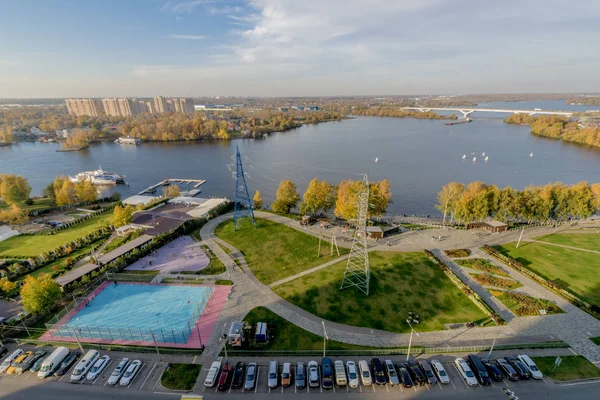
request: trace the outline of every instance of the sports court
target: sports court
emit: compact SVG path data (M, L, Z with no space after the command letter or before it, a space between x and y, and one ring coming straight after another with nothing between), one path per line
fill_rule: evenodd
M50 327L47 333L41 337L45 340L61 340L120 344L153 345L172 347L197 348L202 346L202 337L208 338L231 289L229 286L177 285L138 283L116 283L109 281L102 284L87 297L79 300L77 305L56 323Z
M127 267L126 270L155 270L163 272L199 271L207 267L210 263L210 259L203 248L201 244L195 241L190 236L181 236L145 257L144 257Z

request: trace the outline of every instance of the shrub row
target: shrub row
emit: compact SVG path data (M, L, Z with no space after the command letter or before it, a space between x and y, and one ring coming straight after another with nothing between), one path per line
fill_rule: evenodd
M513 289L520 286L519 282L515 280L511 279L506 279L497 277L493 275L485 273L472 273L471 276L480 284L484 286L489 286L498 288L509 289Z
M63 230L67 229L98 216L106 213L113 210L116 206L122 204L119 202L110 205L87 215L70 222L64 224L57 228L55 228L49 231L41 231L30 235L34 236L38 236L53 235Z
M540 310L544 309L548 315L565 312L552 302L548 300L536 298L520 293L512 292L489 290L492 294L504 303L507 307L511 308L517 316L535 316L540 314ZM511 304L515 304L515 306L511 306Z
M505 276L509 275L501 268L495 265L484 259L477 258L475 259L453 260L457 265L469 268L486 272L492 274L500 275Z
M74 208L106 202L116 201L120 200L116 197L110 196L111 197L106 197L92 201L87 202L83 202L69 205L51 207L43 209L30 212L29 215L33 217L43 215L51 212L58 211L62 211Z
M503 318L494 311L478 294L473 291L448 267L429 250L424 250L425 254L449 277L451 281L455 283L458 288L470 299L485 313L499 325L504 325L506 323Z
M525 267L520 263L514 259L501 253L496 249L488 245L484 245L481 249L487 254L495 258L509 266L559 295L572 304L578 307L598 319L600 319L600 307L595 305L591 305L576 296L572 293L562 288L556 283L546 279L536 273Z

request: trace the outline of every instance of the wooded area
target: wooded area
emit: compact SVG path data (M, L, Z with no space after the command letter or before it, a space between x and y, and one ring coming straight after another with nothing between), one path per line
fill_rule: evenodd
M594 127L587 127L581 128L577 122L569 122L569 118L563 117L546 115L534 116L526 114L512 114L503 121L510 124L531 125L531 133L538 135L598 147L600 147L600 128Z

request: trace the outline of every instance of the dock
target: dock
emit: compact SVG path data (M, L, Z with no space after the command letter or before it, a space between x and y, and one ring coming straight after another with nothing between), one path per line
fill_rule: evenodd
M150 194L155 193L158 188L163 186L167 186L171 184L193 184L193 189L197 189L207 181L205 180L191 179L168 178L154 185L153 185L138 193L138 195ZM195 194L201 193L200 190L194 190Z

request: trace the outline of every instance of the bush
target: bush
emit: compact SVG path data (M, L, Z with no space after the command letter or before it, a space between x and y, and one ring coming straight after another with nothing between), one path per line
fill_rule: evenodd
M517 281L510 279L505 279L501 278L485 273L483 274L471 274L472 277L480 284L484 286L489 286L506 289L514 289L522 285Z
M510 276L503 269L495 265L484 259L478 259L474 259L458 260L454 261L457 265L469 268L483 271L488 273L505 276Z

